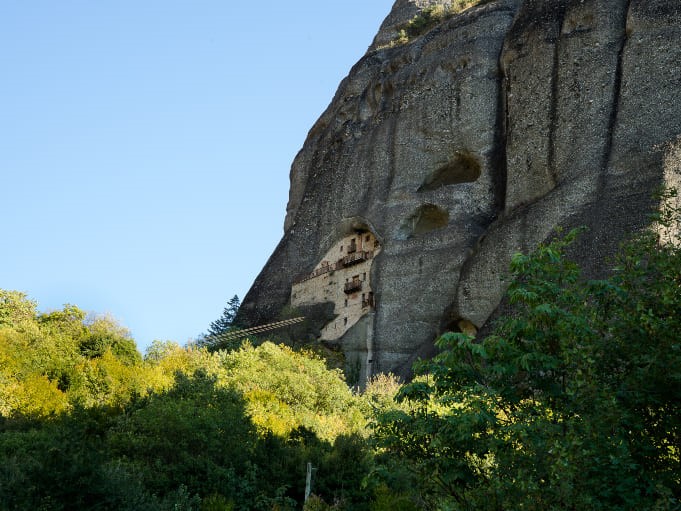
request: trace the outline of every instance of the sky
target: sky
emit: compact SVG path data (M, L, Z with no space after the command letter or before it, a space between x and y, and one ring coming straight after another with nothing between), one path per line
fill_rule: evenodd
M56 310L69 302L91 313L111 315L130 330L141 352L154 340L172 340L183 344L206 331L235 293L242 299L281 238L288 194L290 166L315 121L329 104L342 78L365 52L394 0L347 0L336 2L315 0L242 2L213 0L0 0L0 289L24 291L44 311Z

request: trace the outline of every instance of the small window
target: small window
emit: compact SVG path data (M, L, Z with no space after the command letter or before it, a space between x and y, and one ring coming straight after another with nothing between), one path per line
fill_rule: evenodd
M344 301L344 306L347 307L348 305L348 301L346 298Z
M366 272L363 273L363 279L361 280L366 281Z
M370 240L370 235L366 235L365 240L365 241L369 242Z
M348 325L347 324L347 317L345 317L344 320L344 326Z
M343 247L341 244L340 248L340 252L343 252Z

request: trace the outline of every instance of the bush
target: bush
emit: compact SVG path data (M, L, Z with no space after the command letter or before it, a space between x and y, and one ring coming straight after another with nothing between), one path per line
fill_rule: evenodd
M578 266L565 257L565 250L579 233L574 232L539 247L532 256L516 255L511 265L516 278L507 292L513 309L493 334L480 342L460 333L447 333L436 342L443 351L430 361L420 363L415 370L425 378L404 386L397 398L412 404L411 411L392 410L379 416L376 423L378 446L390 453L393 466L405 466L414 474L415 494L431 509L502 509L678 509L681 492L679 449L681 442L681 276L681 210L670 203L675 193L664 193L660 214L655 216L653 226L623 246L610 277L600 281L583 280Z
M471 7L487 3L492 0L453 0L449 5L435 5L424 8L416 15L402 26L398 27L398 32L397 37L388 45L392 47L405 44L422 35L428 32L443 21L456 15Z

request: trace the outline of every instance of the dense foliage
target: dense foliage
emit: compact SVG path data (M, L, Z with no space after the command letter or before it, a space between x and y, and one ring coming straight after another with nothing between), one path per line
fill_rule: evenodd
M400 390L399 398L413 404L412 412L395 411L382 415L376 424L378 444L391 455L390 462L408 468L421 506L427 509L480 510L545 509L678 509L681 495L681 467L679 460L681 441L681 250L678 235L679 210L666 201L654 227L623 247L610 278L593 282L582 278L578 266L565 257L565 250L578 233L574 232L540 247L533 256L516 255L511 266L516 278L508 291L513 313L503 320L494 334L479 343L463 334L447 334L437 341L442 353L416 367L421 377Z
M548 242L531 255L516 255L511 266L515 279L509 289L510 314L501 320L493 335L476 340L459 333L447 333L438 342L441 354L416 366L417 378L401 388L392 376L378 376L360 395L350 390L339 370L329 368L319 356L266 342L217 351L156 340L142 358L128 332L109 317L90 317L72 304L44 314L21 292L0 290L0 510L290 510L303 507L307 463L313 464L312 496L304 505L306 511L505 510L680 509L681 485L681 247L678 228L681 212L667 196L653 226L622 247L608 279L590 282L565 254L578 232Z
M370 496L361 487L362 479L370 472L372 459L366 440L366 425L371 403L390 402L382 392L396 392L395 384L372 389L365 399L352 393L338 370L329 370L317 356L268 343L255 347L246 344L237 350L211 353L204 349L184 348L172 342L153 342L142 359L126 331L109 318L89 318L73 305L46 314L36 312L36 305L19 292L0 291L0 509L16 510L107 509L296 509L302 502L308 461L316 468L313 486L318 502L335 502L353 509L369 509Z

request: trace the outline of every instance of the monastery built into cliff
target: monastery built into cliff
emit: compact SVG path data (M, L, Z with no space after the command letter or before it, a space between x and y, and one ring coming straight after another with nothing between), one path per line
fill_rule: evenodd
M321 329L320 340L332 341L340 338L365 315L373 310L375 305L373 292L371 286L370 271L374 258L380 251L380 244L372 233L359 231L338 241L324 256L311 273L300 276L294 280L291 292L291 306L296 307L314 305L324 303L333 303L335 318Z

